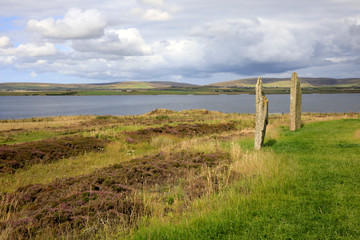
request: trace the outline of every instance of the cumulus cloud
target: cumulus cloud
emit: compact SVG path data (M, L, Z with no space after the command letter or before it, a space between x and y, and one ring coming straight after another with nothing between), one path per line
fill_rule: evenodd
M5 65L5 66L8 65L12 64L14 59L14 57L12 56L0 56L0 64Z
M328 30L318 26L307 26L306 23L299 24L290 22L286 23L273 20L258 18L253 19L231 19L212 22L195 27L190 33L203 43L205 56L209 71L230 72L244 74L281 73L281 72L304 67L310 64L314 65L326 63L317 54L319 48L324 45L324 36L333 38L332 32L327 32ZM331 46L339 46L339 44L332 42ZM318 32L320 27L323 31L323 33Z
M217 50L222 45L222 50L228 50L227 54L237 55L240 58L248 58L257 61L270 61L274 60L283 61L295 60L310 54L311 56L311 43L301 41L304 40L301 36L301 28L295 25L287 24L269 20L261 19L233 19L229 20L209 23L202 27L196 29L191 33L195 36L206 38L212 44L218 44ZM226 45L230 43L230 47Z
M1 36L3 37L0 37L0 48L8 48L12 46L12 45L9 38L5 36Z
M92 38L101 36L107 24L105 19L99 11L95 9L90 9L83 11L77 8L69 9L62 19L49 18L41 20L35 20L33 19L29 20L27 26L28 30L37 32L45 37L57 39L71 39Z
M57 51L54 45L50 43L38 44L31 43L27 44L22 44L15 48L10 48L4 49L1 51L3 55L5 55L17 57L30 57L34 58L38 57L53 56L57 54Z
M106 30L104 36L98 39L84 40L80 40L74 41L73 45L72 45L75 50L82 52L95 52L102 56L104 54L111 55L130 56L147 55L151 54L151 47L146 44L140 33L137 29L133 28L127 29L110 29Z
M189 1L142 0L113 2L106 0L100 2L81 0L46 1L40 0L42 4L32 4L36 0L30 0L25 4L19 0L5 0L9 8L0 9L0 12L24 11L20 22L27 22L28 33L18 28L11 30L0 30L0 36L11 36L11 40L7 37L0 37L0 65L22 69L39 74L48 71L88 78L119 80L140 79L169 79L185 81L189 79L223 76L230 77L264 75L281 76L297 69L301 69L318 74L330 68L329 74L344 73L334 66L340 66L352 75L358 72L360 49L360 20L356 0L350 0L343 4L333 4L334 1L317 1L287 2L283 0L270 1L241 1L231 0L224 2L212 0ZM64 10L64 1L82 9ZM10 26L14 21L10 18L4 25ZM25 11L24 5L30 7L29 11ZM24 41L35 41L35 43L24 43ZM41 34L34 37L33 32ZM28 20L27 16L31 16L32 20Z
M319 25L313 27L294 23L283 23L273 20L258 18L251 19L229 19L210 22L194 27L186 38L169 38L146 43L139 30L135 28L121 29L106 29L102 37L95 39L82 39L72 40L72 48L65 57L59 55L53 45L21 45L14 50L13 56L31 56L38 61L21 62L22 66L38 72L49 71L56 71L62 74L101 79L161 79L194 78L207 78L220 73L253 75L289 72L296 69L307 69L324 66L328 64L343 63L356 60L360 50L356 50L358 35L357 31L351 30L356 24L345 21L338 21L336 27L341 27L342 31L335 35L330 28ZM46 60L41 59L40 55L45 56L45 53L58 55Z
M192 39L172 40L165 40L158 42L154 43L153 47L155 54L159 55L166 63L166 67L172 68L172 71L177 68L180 69L199 68L197 69L201 70L201 65L204 64L204 51L203 47L201 43Z
M170 19L171 17L171 16L168 12L159 10L157 9L146 9L146 10L139 8L133 8L130 13L134 16L141 18L147 21L165 21Z

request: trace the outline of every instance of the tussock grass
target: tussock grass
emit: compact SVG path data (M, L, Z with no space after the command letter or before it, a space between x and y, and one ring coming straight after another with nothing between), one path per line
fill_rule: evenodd
M232 147L232 156L236 158L230 166L228 170L222 174L223 187L218 191L214 191L208 190L208 193L201 198L194 200L186 212L179 212L169 216L158 216L143 222L139 229L130 236L131 239L206 239L219 238L217 231L229 231L235 230L239 221L242 222L249 212L242 211L250 207L248 205L257 205L261 203L252 202L252 199L261 198L261 192L256 192L272 186L272 184L269 180L276 176L280 182L288 177L288 174L281 172L281 175L279 169L287 166L287 163L271 152L256 152L242 151L239 145ZM236 181L229 181L231 173L237 173Z
M95 116L87 116L83 115L85 116L61 116L57 117L35 118L20 119L8 120L0 120L0 131L3 131L15 129L27 129L25 130L31 129L44 128L64 126L71 126L76 125L83 121L88 121L95 118Z
M120 142L115 142L108 145L103 152L90 152L80 156L63 159L53 163L33 165L23 170L19 170L13 174L8 174L1 176L0 183L1 192L11 192L17 189L17 188L25 186L29 184L40 184L49 183L58 178L63 178L76 176L90 173L99 168L129 160L134 157L145 152L138 153L135 151L130 152L127 146Z
M359 113L333 114L303 114L302 119L304 126L300 131L288 132L288 114L271 114L264 148L260 151L253 151L253 138L254 114L226 114L204 110L180 111L157 110L140 116L88 116L41 119L8 122L15 125L6 127L0 133L13 129L45 129L49 132L63 134L75 129L77 134L111 140L104 152L90 153L48 164L34 165L18 171L13 175L3 175L0 181L1 192L14 192L17 188L32 184L49 184L56 180L88 174L113 164L123 163L140 156L162 153L165 157L179 151L208 154L223 152L229 154L232 163L220 163L214 167L202 166L200 170L189 170L184 177L173 179L172 185L158 184L134 193L151 213L142 217L133 229L121 224L115 225L103 218L102 222L93 223L79 232L68 229L62 235L62 239L244 239L356 239L360 230L359 195L360 190L359 175ZM147 141L128 143L123 132L183 124L225 124L231 122L236 122L236 130L202 135L182 136L167 134L152 135ZM36 238L41 239L49 239L54 238L53 230L49 228ZM8 234L6 229L1 231L0 239ZM2 215L1 222L12 215ZM64 123L68 119L72 124ZM23 134L22 130L15 134Z

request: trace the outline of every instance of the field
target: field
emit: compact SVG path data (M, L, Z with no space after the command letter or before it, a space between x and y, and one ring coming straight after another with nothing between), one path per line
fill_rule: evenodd
M358 78L337 79L329 78L309 78L300 76L301 86L305 88L329 87L360 87L360 79ZM211 86L232 87L254 87L257 81L257 78L250 78L248 79L241 79L237 80L220 82L212 84L210 84ZM262 78L264 88L265 87L271 87L290 88L290 78L268 78L264 77L266 78Z
M0 96L16 96L61 95L190 95L206 95L229 94L255 94L256 77L250 79L243 79L231 81L220 82L207 85L195 85L186 83L172 82L164 82L160 81L146 82L133 81L95 84L62 84L40 83L0 83ZM309 78L300 78L303 93L360 93L360 79L356 78L352 79ZM282 78L263 78L264 89L266 94L289 94L290 79Z
M305 113L302 118L303 128L295 132L288 132L288 114L274 114L270 116L264 148L260 151L253 151L254 123L254 114L227 114L202 110L175 111L163 109L158 109L146 114L137 116L80 116L37 118L14 120L0 120L0 239L360 239L360 113L332 114Z

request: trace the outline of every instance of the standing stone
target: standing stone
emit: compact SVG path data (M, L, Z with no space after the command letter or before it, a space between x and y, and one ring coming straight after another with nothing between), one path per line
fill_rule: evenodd
M301 128L301 110L302 96L300 82L298 76L296 72L295 71L292 75L291 81L290 98L290 131L294 131Z
M263 145L264 140L266 131L266 126L268 123L268 100L265 95L263 90L261 77L260 79L260 76L257 81L256 88L256 110L255 131L255 139L254 148L257 150L261 149Z

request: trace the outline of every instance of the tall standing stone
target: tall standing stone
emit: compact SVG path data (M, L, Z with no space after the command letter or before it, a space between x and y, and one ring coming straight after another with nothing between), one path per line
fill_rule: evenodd
M264 140L266 131L266 126L268 123L268 100L265 95L263 90L261 77L260 79L260 76L257 81L256 88L256 110L255 131L255 137L254 148L257 150L261 149L263 145Z
M290 131L294 131L301 128L301 110L302 96L300 82L298 76L296 72L295 71L292 75L291 81L290 98Z

